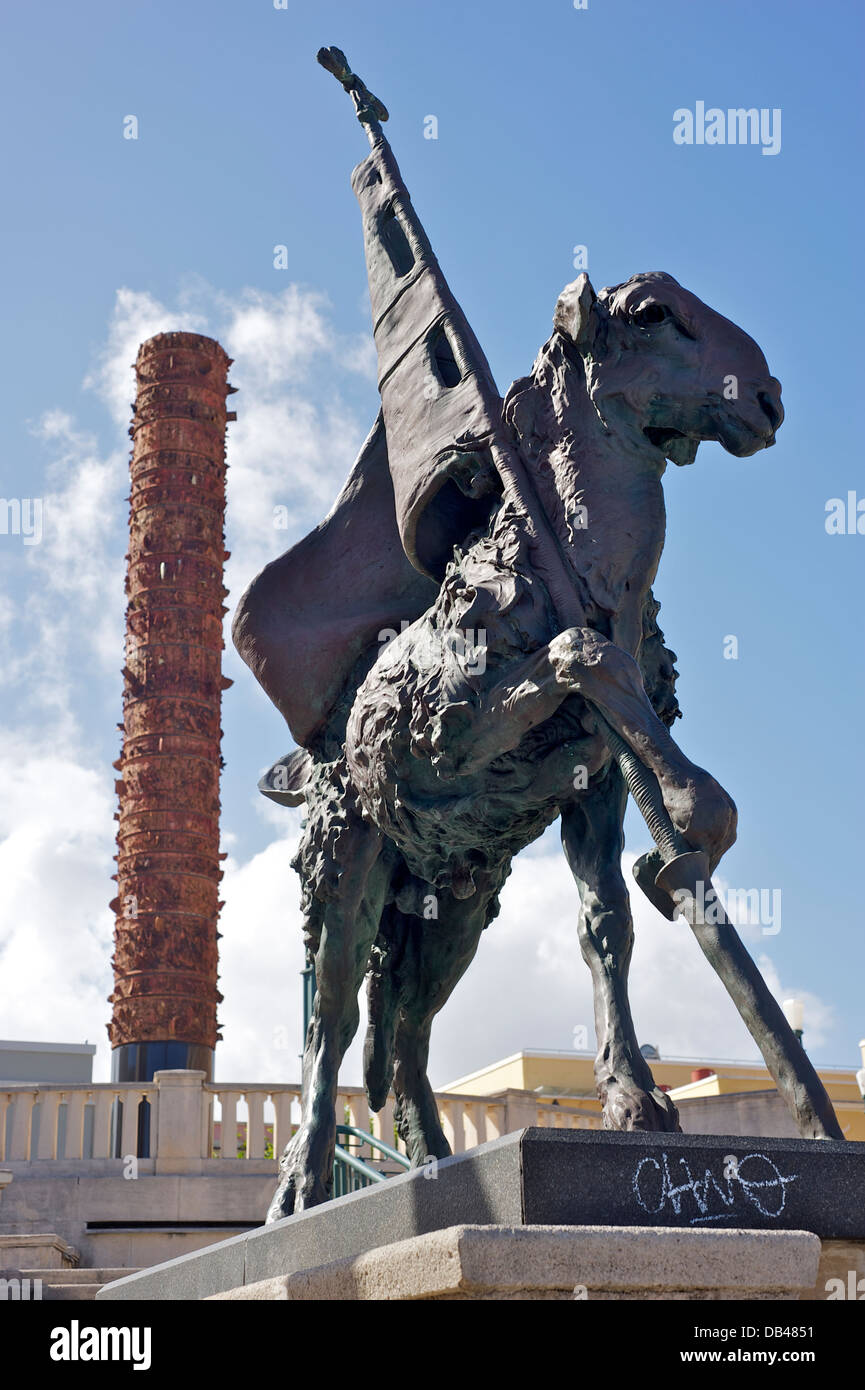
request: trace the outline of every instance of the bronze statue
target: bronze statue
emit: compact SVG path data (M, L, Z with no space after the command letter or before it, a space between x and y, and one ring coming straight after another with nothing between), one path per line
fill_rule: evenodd
M736 806L714 778L687 759L668 732L677 716L675 654L666 649L651 588L665 538L662 478L667 462L691 464L701 440L715 439L737 457L771 446L783 417L781 391L755 341L664 273L651 271L596 294L584 273L564 289L555 308L552 333L529 373L500 398L484 355L444 279L381 129L386 111L333 47L317 56L350 93L372 150L351 176L362 211L382 407L343 491L325 522L256 577L238 605L234 642L301 745L271 768L260 788L279 803L306 805L306 821L294 866L301 876L306 943L315 961L316 996L303 1059L303 1122L284 1153L269 1221L328 1199L332 1177L338 1068L359 1023L358 991L368 976L369 1024L363 1062L370 1104L378 1111L393 1084L398 1125L413 1165L449 1152L426 1071L432 1021L473 959L481 932L493 919L512 858L560 815L564 850L579 888L579 945L593 976L598 1052L595 1076L608 1129L678 1130L677 1108L655 1084L637 1043L626 991L633 930L621 859L625 803L632 792L657 845L634 868L640 887L669 919L682 912L728 990L806 1137L842 1137L831 1104L805 1053L711 889L710 875L736 836Z

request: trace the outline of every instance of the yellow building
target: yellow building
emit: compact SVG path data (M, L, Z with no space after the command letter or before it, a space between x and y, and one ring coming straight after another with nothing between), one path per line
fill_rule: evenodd
M511 1090L535 1093L539 1103L559 1106L582 1114L586 1128L601 1128L601 1107L597 1098L594 1077L594 1054L580 1051L564 1052L524 1050L438 1088L436 1093L488 1096ZM758 1091L777 1091L774 1082L764 1064L744 1062L646 1056L657 1084L668 1091L675 1102L715 1096L729 1096ZM865 1104L859 1090L855 1068L822 1068L817 1070L837 1113L846 1140L865 1141ZM865 1039L860 1045L865 1068Z

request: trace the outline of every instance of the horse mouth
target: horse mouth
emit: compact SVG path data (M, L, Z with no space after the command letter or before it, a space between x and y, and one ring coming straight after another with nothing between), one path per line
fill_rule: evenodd
M693 463L697 452L699 441L691 438L674 428L654 426L648 426L642 431L651 444L662 452L667 459L680 466L684 466Z
M718 433L718 440L727 451L737 457L749 457L763 449L775 445L775 430L761 429L751 422L737 417L733 420L724 420Z

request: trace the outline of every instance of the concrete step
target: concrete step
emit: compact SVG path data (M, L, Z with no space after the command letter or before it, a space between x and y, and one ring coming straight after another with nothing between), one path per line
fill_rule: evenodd
M94 1301L98 1290L102 1287L102 1283L95 1283L51 1284L43 1283L42 1294L42 1301Z
M49 1280L52 1285L83 1283L108 1283L136 1272L137 1268L91 1268L78 1267L62 1269L30 1269L21 1271L23 1277L32 1278L41 1278L44 1286Z
M138 1271L130 1268L103 1268L89 1269L88 1268L42 1269L21 1271L21 1277L32 1280L42 1280L41 1301L93 1301L101 1286Z

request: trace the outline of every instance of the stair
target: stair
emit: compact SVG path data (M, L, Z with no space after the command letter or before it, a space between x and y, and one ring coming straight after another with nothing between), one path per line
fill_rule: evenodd
M42 1301L93 1301L99 1288L103 1285L136 1272L135 1268L89 1268L78 1268L21 1270L22 1278L42 1279Z

